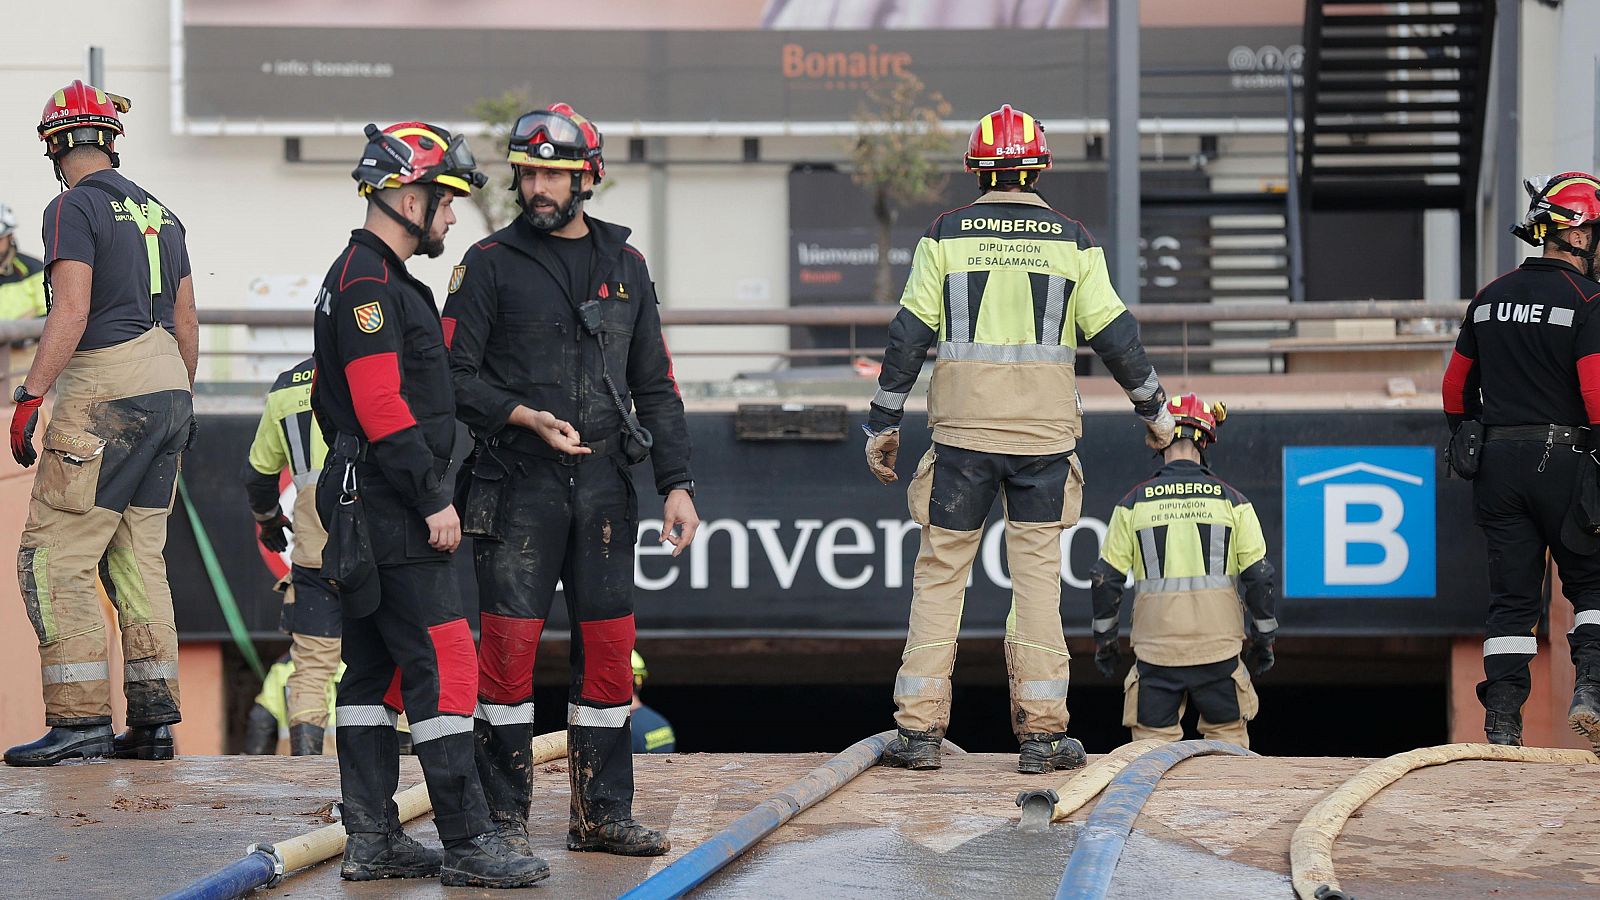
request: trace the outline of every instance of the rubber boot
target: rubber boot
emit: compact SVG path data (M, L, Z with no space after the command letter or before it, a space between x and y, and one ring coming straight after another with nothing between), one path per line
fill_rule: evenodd
M1051 734L1040 733L1022 735L1017 771L1027 774L1042 774L1056 770L1075 769L1086 765L1086 755L1082 744L1075 739L1067 737L1064 732Z
M386 833L360 832L349 833L341 865L340 874L342 879L356 881L396 878L421 878L432 877L440 873L443 855L418 843L399 829Z
M131 726L113 738L113 757L119 759L170 760L174 758L174 741L170 727L166 725L157 726Z
M596 851L626 856L645 857L662 855L670 850L670 841L661 831L650 828L630 818L620 821L607 823L584 834L569 828L566 847L570 851Z
M519 853L494 830L463 841L446 845L443 864L440 870L440 881L443 886L493 888L518 888L530 886L548 877L550 870L545 860L530 854Z
M39 740L9 748L4 755L4 763L13 766L52 766L66 759L110 756L113 749L112 731L109 725L54 726Z
M1510 712L1501 710L1487 709L1485 715L1485 731L1487 743L1510 746L1522 746L1522 718L1520 712Z
M263 706L255 703L249 712L243 752L248 755L275 755L278 736L278 722L275 716Z
M324 746L325 732L324 728L307 723L303 723L290 726L290 739L291 755L300 756L322 755Z
M1587 739L1600 754L1600 666L1587 666L1579 671L1576 681L1574 694L1569 709L1569 724L1573 730Z
M916 770L936 770L942 767L942 740L929 732L915 732L899 729L896 736L885 749L879 761L884 766Z

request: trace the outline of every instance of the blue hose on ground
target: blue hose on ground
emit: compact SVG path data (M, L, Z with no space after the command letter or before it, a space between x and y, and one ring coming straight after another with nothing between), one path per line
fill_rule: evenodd
M233 900L255 889L270 884L279 873L277 862L271 854L263 850L253 850L248 855L232 864L165 896L161 900Z
M859 741L826 763L784 788L680 858L623 895L618 900L666 900L683 896L772 832L874 765L896 732L890 730Z
M1056 895L1057 900L1099 900L1106 895L1126 841L1143 806L1163 775L1179 762L1195 756L1220 754L1244 756L1256 755L1232 743L1212 740L1191 740L1172 743L1146 752L1124 768L1110 784L1078 835Z

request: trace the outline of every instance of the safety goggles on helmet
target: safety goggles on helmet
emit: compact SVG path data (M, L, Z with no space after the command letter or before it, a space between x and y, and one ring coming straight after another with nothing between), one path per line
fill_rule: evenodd
M380 131L375 124L369 124L365 131L368 143L361 162L353 173L361 193L415 183L436 183L464 195L487 184L487 176L476 170L476 160L464 137L421 125L401 125Z
M512 128L508 143L508 162L514 165L592 171L598 181L603 175L602 149L604 141L594 126L572 112L567 104L553 104L554 108L531 111L518 118Z

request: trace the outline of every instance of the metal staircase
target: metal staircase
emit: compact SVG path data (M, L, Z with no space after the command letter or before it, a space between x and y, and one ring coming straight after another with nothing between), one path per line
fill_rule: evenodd
M1495 0L1458 0L1454 2L1373 3L1356 0L1307 0L1305 23L1306 54L1300 177L1302 201L1307 211L1454 209L1460 214L1461 286L1470 292L1475 272L1478 187L1495 10Z

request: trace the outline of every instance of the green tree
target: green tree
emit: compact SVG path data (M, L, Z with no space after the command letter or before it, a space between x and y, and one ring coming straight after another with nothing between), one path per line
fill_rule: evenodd
M493 232L505 226L519 213L514 194L510 189L510 165L504 162L504 149L509 138L511 128L517 118L535 106L530 89L525 87L508 90L496 97L482 98L472 104L470 114L485 124L486 132L474 141L474 152L481 168L491 179L484 189L474 191L470 198L484 219L489 231Z
M893 226L903 206L935 199L942 193L949 179L947 165L954 145L951 133L942 126L952 108L937 91L927 91L921 79L908 73L898 78L879 81L871 86L854 119L860 127L852 152L854 182L872 192L874 214L879 230L876 280L873 294L875 303L894 303L900 294L891 280L890 250Z

